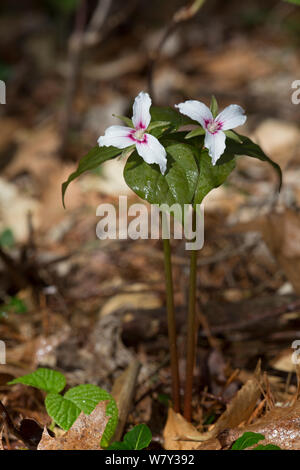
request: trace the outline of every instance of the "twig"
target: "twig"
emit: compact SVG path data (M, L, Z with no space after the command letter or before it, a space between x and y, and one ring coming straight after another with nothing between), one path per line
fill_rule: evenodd
M119 416L119 420L117 428L114 435L113 440L119 440L122 436L128 415L131 409L136 389L137 380L141 365L138 360L134 360L129 366L116 380L113 387L112 391L112 395L116 401L118 408Z
M152 53L149 61L148 74L148 89L154 103L155 99L153 84L153 78L156 65L160 58L161 52L167 40L174 32L181 23L185 22L193 18L204 4L206 0L194 0L190 5L182 8L175 13L171 21L167 26L165 31L156 49Z

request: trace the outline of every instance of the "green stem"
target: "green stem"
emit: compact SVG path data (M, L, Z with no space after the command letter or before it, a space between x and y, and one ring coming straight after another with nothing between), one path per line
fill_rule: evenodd
M197 250L192 250L190 257L190 269L189 292L188 322L187 337L187 345L186 376L184 402L184 416L187 421L191 421L192 413L192 399L193 381L196 347L196 294L197 272ZM193 225L195 226L195 212L194 215Z
M163 239L164 260L167 298L167 315L168 331L170 355L172 383L172 397L173 407L175 412L180 412L180 389L179 372L176 336L176 326L174 304L174 295L173 288L172 269L171 258L170 239Z

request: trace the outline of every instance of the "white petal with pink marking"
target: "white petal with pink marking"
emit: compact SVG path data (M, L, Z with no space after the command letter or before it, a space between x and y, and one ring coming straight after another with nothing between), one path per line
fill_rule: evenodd
M124 126L114 125L106 129L104 136L100 136L98 140L98 144L101 148L101 146L111 146L116 147L120 149L123 149L130 146L134 143L130 136L132 129Z
M164 147L160 143L157 138L149 134L145 134L146 140L145 142L136 142L136 148L138 153L143 159L146 163L151 164L155 163L159 165L161 173L164 174L166 170L167 162L167 155Z
M178 108L181 113L200 123L205 130L206 128L206 123L212 121L213 117L211 112L209 108L203 103L195 100L189 100L174 106Z
M217 121L222 123L222 130L228 130L244 124L247 118L244 113L244 111L242 107L238 105L234 104L227 106L216 118L216 122Z
M138 96L135 99L133 106L133 115L132 120L133 124L136 129L147 129L150 123L151 119L150 111L151 101L149 94L144 92L140 92Z
M218 133L213 134L206 132L204 145L208 150L209 155L212 159L212 164L215 165L217 161L224 152L226 147L225 141L226 137L226 135L221 131L216 132Z

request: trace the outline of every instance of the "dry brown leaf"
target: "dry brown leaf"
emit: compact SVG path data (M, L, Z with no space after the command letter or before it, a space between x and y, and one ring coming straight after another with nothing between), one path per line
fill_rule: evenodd
M66 433L59 437L52 438L45 427L42 438L38 446L38 450L101 450L100 445L101 438L102 436L109 418L106 414L106 408L107 402L104 401L99 403L91 414L87 415L82 412L72 426Z
M255 231L260 232L270 251L284 272L298 294L300 293L300 218L299 214L287 208L284 213L273 213L262 217L248 223L237 225L233 231Z
M168 414L168 418L163 432L164 444L164 448L167 450L191 450L196 449L199 445L199 441L209 437L198 432L193 425L185 420L183 416L178 413L174 412L173 408L169 408Z
M3 431L3 427L0 432L0 451L3 450L4 450L4 448L2 443Z
M280 408L274 408L265 416L252 425L239 429L233 429L229 431L223 444L224 445L229 446L245 432L253 432L262 434L266 437L262 443L263 445L272 444L279 446L281 449L290 450L300 450L300 402L296 402L295 406Z
M248 380L237 393L228 405L226 410L220 417L216 423L212 431L212 435L216 436L224 430L234 428L244 421L247 421L251 415L256 405L258 399L261 393L259 386L260 375L261 373L260 362L259 362L254 373L254 377Z

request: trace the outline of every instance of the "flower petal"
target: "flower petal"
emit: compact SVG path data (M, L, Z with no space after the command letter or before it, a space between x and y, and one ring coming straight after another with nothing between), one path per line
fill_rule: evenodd
M212 159L212 164L215 165L217 161L224 152L226 147L225 141L226 137L226 135L221 131L216 132L218 133L213 134L206 132L204 145L209 151L209 155Z
M202 127L206 129L207 123L213 120L212 114L210 110L204 103L194 100L189 100L174 106L183 114L200 123Z
M216 121L222 123L222 130L228 130L244 124L247 118L244 113L244 111L242 107L238 105L234 104L227 106L216 118Z
M114 125L106 129L104 136L100 136L98 140L98 144L101 148L101 146L113 146L122 149L131 146L134 142L130 136L133 131L133 129L124 126Z
M133 106L133 115L132 119L135 129L146 129L150 123L151 119L150 111L151 101L149 94L144 92L140 92L138 96L135 99Z
M149 134L144 134L145 138L145 142L136 142L136 148L138 153L143 159L146 163L150 164L155 163L159 165L161 173L164 174L166 170L167 162L167 156L165 148L161 145L157 138Z

